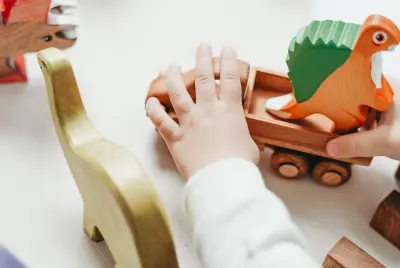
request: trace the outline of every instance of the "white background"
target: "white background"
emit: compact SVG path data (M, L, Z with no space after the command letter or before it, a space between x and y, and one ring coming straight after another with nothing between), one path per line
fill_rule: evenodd
M241 58L254 65L286 71L285 59L289 41L299 28L313 19L334 19L362 23L366 16L373 13L384 14L400 25L400 2L396 0L372 1L252 0L204 0L200 1L188 0L84 0L80 7L81 24L77 45L67 52L72 62L87 111L97 129L107 138L124 146L138 157L155 183L165 206L173 231L181 267L195 268L200 267L190 243L191 229L181 210L182 183L167 150L145 115L144 100L148 85L170 63L176 60L184 69L193 68L196 45L201 41L210 43L217 55L224 44L233 45ZM113 267L112 259L103 243L97 244L90 242L83 232L82 219L82 202L59 145L51 119L43 79L34 54L27 57L30 82L26 85L5 85L0 88L0 243L10 249L30 267L45 268L49 267L70 268ZM398 162L383 158L376 158L371 167L354 167L352 181L340 188L326 188L306 179L295 181L284 181L271 174L268 164L268 154L263 154L260 166L267 184L286 204L307 239L309 253L320 264L329 250L344 234L389 267L400 267L400 252L371 229L368 224L379 202L397 186L393 176ZM400 76L398 66L400 52L385 54L384 73Z

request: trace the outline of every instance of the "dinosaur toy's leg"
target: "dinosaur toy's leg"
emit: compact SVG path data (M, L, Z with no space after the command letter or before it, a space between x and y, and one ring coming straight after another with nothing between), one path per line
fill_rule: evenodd
M265 107L270 113L283 119L302 119L314 113L310 108L307 102L301 104L297 103L293 93L283 95L266 100Z
M376 110L381 111L386 111L392 103L394 95L394 92L391 86L383 75L382 76L382 88L378 89L374 89L375 91L374 100L372 105L370 106Z
M0 61L0 77L3 77L11 74L15 72L16 71L15 67L16 68L15 64L14 59L10 57L11 58L1 58Z
M339 107L338 108L334 113L333 113L326 116L335 122L335 128L337 132L345 133L350 132L352 132L358 128L359 126L364 124L367 119L368 113L368 107L364 106L350 110Z
M27 81L27 77L25 68L24 55L17 55L19 56L4 58L0 58L0 83L8 83L25 82Z

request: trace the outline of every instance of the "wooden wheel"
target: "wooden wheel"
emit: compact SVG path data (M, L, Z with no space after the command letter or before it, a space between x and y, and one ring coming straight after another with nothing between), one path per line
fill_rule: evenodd
M280 148L276 148L271 158L271 162L270 162L272 169L278 173L281 177L291 179L298 178L307 174L309 165L309 160L307 155L302 153L285 149Z
M345 183L350 179L351 175L351 164L332 160L320 160L315 166L313 170L313 178L320 183L327 186L337 186L341 185Z

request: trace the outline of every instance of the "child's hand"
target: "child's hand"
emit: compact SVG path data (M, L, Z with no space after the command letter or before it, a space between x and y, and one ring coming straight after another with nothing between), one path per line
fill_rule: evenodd
M389 109L380 116L380 120L376 120L376 112L371 113L368 121L367 122L366 129L357 133L345 135L330 141L327 146L327 151L331 156L343 158L358 157L386 156L400 161L400 107L394 103L393 103Z
M259 158L259 151L249 133L242 106L242 94L236 52L231 48L223 48L220 59L220 84L221 88L220 97L217 96L213 68L211 48L207 45L200 45L197 51L196 62L196 78L195 82L196 90L196 105L189 95L182 79L180 67L170 66L166 72L166 85L171 102L179 120L179 125L164 111L158 99L152 97L147 101L146 108L148 115L165 141L180 172L186 180L197 171L207 165L225 158L237 157L251 161L257 165Z

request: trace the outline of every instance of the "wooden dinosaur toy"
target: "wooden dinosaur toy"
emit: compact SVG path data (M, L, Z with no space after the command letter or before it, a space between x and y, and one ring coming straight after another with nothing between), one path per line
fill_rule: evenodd
M300 29L289 45L288 54L286 61L289 69L288 75L293 89L291 93L268 99L265 103L266 110L277 117L284 119L302 119L313 114L320 114L324 115L334 122L336 131L342 133L354 131L365 122L370 108L380 111L385 111L391 105L394 94L392 89L382 72L382 62L381 51L393 51L400 41L400 30L392 21L385 17L378 15L370 15L362 25L329 20L319 21L313 21L308 25Z
M0 43L0 83L23 82L27 82L27 76L24 59L24 54L38 51L45 48L54 47L61 49L65 49L74 45L77 38L76 30L78 26L77 13L78 0L0 0L1 9L0 28L0 35L3 37Z
M79 89L70 63L60 50L52 47L38 52L38 60L45 79L51 112L60 143L69 166L83 200L84 212L84 228L91 240L98 242L104 239L108 246L118 268L158 268L162 267L177 268L178 264L174 244L164 209L153 184L133 155L122 147L103 138L96 130L88 118L79 93Z

